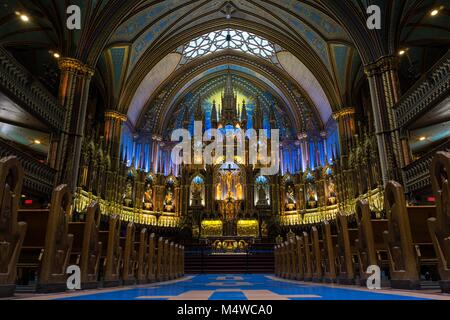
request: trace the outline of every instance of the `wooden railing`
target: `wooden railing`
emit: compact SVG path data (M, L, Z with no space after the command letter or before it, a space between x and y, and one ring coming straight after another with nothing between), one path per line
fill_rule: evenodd
M49 195L52 193L56 171L47 165L42 163L30 155L1 139L0 140L0 157L11 156L13 155L17 157L24 169L25 173L24 188L28 190Z
M395 107L395 111L397 120L397 126L400 128L404 128L413 121L425 113L448 96L450 92L450 50L431 68L432 69L419 79L414 86L405 93Z
M450 139L442 144L435 148L431 150L424 155L407 166L403 168L403 176L405 184L405 191L409 193L414 191L431 185L430 174L430 168L432 160L435 155L437 151L450 151Z
M59 103L56 98L17 61L11 56L7 50L0 46L0 88L4 90L6 94L10 95L20 106L47 124L54 129L61 129L64 122L64 109Z

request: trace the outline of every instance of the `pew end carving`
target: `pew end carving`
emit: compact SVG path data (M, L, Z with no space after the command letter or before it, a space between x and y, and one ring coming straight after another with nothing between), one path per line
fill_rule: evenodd
M432 217L428 219L428 228L437 257L438 269L440 276L440 285L443 292L450 293L450 188L449 184L450 168L450 153L441 151L437 153L433 159L431 166L431 181L433 190L436 200L436 217Z
M388 228L388 223L386 219L380 219L372 220L369 205L366 200L358 200L356 204L356 216L358 228L358 237L355 241L356 253L357 251L360 279L360 286L366 286L367 278L368 278L367 269L370 265L376 265L382 268L385 260L386 251L383 236L383 232Z
M355 273L355 269L354 265L353 256L356 255L355 241L357 238L358 229L350 229L348 225L348 217L343 212L339 212L336 217L337 235L336 254L336 258L338 273L338 283L343 284L350 285L354 284Z
M12 156L0 159L0 254L0 298L11 296L14 294L15 287L17 264L22 246L25 237L27 226L26 222L18 222L18 214L19 202L21 195L24 173L23 169L17 158Z
M149 271L148 270L149 267L148 260L149 251L148 244L149 246L147 229L143 228L138 236L138 258L137 265L138 263L137 278L137 284L144 284L148 282L148 278L147 276Z
M118 215L111 215L109 218L108 230L100 231L101 241L107 245L102 245L103 249L103 254L102 252L104 273L103 280L103 287L110 287L119 286L121 282L120 279L120 274L123 255L123 250L120 244L120 237L121 223Z
M414 249L410 226L409 217L406 208L406 203L403 188L400 184L394 181L389 181L386 186L385 191L385 207L387 212L388 222L388 230L385 230L383 234L386 247L388 251L391 280L391 285L393 288L416 289L420 288L419 266Z
M81 274L81 285L82 289L93 289L98 287L98 278L100 266L100 261L103 243L99 239L99 233L101 213L99 204L94 200L88 207L86 213L86 221L83 223L68 224L72 233L72 228L77 226L82 228L81 232L76 235L74 231L75 243L78 242L77 236L81 237L80 259L79 263Z

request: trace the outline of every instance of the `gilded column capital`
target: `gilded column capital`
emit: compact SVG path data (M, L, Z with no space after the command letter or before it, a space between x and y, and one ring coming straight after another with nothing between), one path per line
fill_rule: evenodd
M398 68L399 61L397 56L385 56L378 59L378 60L373 63L369 64L364 67L364 70L367 76L370 77L375 76L373 75L378 74L393 70L397 70Z
M298 136L297 136L299 140L304 140L308 138L308 134L305 132L301 132L303 133L299 133Z
M105 118L107 119L111 119L118 120L122 122L128 121L127 120L127 116L116 111L112 110L105 112Z
M60 71L67 71L75 73L81 75L86 75L92 77L94 74L94 69L91 67L76 59L72 58L65 57L60 59L59 59L58 63Z
M337 120L342 117L349 115L353 115L355 113L355 109L350 107L346 108L344 108L335 112L333 112L332 116L334 120Z

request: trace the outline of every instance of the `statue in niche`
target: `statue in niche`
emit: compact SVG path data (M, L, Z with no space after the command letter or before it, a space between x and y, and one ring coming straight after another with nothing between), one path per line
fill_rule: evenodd
M216 187L216 198L217 200L221 200L222 198L222 190L221 183L219 182Z
M202 191L202 185L197 183L194 183L192 187L192 206L201 206L202 204L202 199L201 195Z
M317 206L316 194L315 194L314 190L310 189L308 193L308 208L316 208Z
M261 236L264 237L268 237L268 227L266 221L263 221L261 225Z
M286 204L286 209L290 211L295 209L295 198L294 191L291 185L289 185L287 189L286 196L287 203Z
M146 189L144 193L144 197L143 206L145 210L152 210L153 206L152 200L153 190L151 185L149 184L147 184Z
M165 200L165 205L164 207L167 212L172 212L174 208L173 201L173 193L171 189L169 188L166 195Z
M124 205L128 207L132 207L133 205L132 195L133 193L133 188L132 184L130 180L128 180L126 184L125 191L123 197L123 205Z
M236 192L237 198L238 200L242 200L243 198L243 189L241 184L239 182L236 186Z
M328 192L329 194L328 199L328 203L329 205L333 205L336 204L337 200L336 192L335 189L335 185L333 181L331 179L328 185Z
M232 173L229 171L228 171L226 176L227 192L227 198L233 198L232 189Z
M261 184L259 184L258 187L258 200L257 205L266 206L268 205L268 203L265 189L263 185Z

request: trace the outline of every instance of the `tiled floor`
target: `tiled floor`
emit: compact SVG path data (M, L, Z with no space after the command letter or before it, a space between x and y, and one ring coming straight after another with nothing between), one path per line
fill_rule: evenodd
M421 291L381 290L373 291L356 286L344 286L299 282L279 279L269 275L195 275L174 281L140 286L111 289L94 290L54 295L43 295L28 297L28 299L100 300L412 300L435 299L450 299L450 295L435 293L425 293Z

